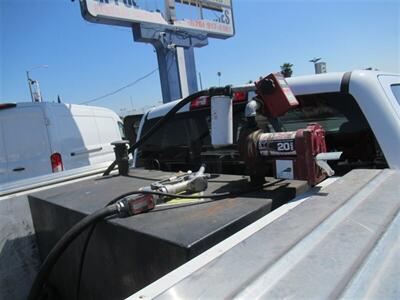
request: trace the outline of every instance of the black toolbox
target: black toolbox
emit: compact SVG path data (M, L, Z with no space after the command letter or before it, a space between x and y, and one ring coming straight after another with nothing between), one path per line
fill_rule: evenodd
M267 179L266 187L262 190L231 198L221 200L179 204L172 206L160 206L150 212L124 219L114 219L101 222L97 225L87 250L81 285L80 299L123 299L159 278L233 234L309 188L305 181ZM57 241L68 229L85 216L104 206L112 199L123 193L136 190L159 180L170 177L172 173L135 169L126 176L118 176L102 177L69 184L29 196L29 202L42 261ZM86 231L70 246L57 263L50 277L50 285L59 299L75 299L79 267ZM248 177L233 175L215 175L209 182L208 193L248 189Z

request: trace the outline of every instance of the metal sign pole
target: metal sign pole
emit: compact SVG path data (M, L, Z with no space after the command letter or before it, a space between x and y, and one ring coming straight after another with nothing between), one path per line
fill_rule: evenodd
M176 55L174 49L170 49L166 48L162 45L156 44L154 46L156 50L159 68L159 72L160 78L163 101L165 103L181 98L180 82L179 73Z
M159 26L148 24L135 24L133 27L133 38L137 42L151 43L155 47L159 66L159 70L163 101L165 103L181 98L198 90L194 52L194 47L201 47L207 45L208 41L207 37L201 37L198 33L194 33L189 31L184 33L184 39L181 32L167 31L161 31Z

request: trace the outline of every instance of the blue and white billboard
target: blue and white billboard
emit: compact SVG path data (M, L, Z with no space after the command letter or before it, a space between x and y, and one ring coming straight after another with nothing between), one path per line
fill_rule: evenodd
M205 9L215 10L213 19L200 18L198 19L190 19L184 18L174 20L171 25L164 17L163 12L159 11L151 11L145 8L140 7L137 0L81 0L81 4L82 14L85 19L91 22L131 27L134 23L144 23L160 25L167 27L187 29L204 32L210 37L223 38L234 36L234 29L231 0L178 0L175 2L190 6L194 6L200 10Z

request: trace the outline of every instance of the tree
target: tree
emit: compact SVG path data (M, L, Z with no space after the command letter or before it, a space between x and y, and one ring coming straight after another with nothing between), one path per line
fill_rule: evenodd
M222 73L218 71L217 73L218 79L218 86L220 86L220 80Z
M289 63L284 63L284 64L280 66L282 75L287 78L287 77L291 77L291 76L293 72L292 68L293 66L293 64Z

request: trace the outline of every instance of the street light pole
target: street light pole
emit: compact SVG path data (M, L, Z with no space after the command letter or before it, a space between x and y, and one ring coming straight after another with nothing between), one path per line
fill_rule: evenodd
M33 95L32 91L31 80L29 76L29 71L26 71L27 79L30 92L31 100L33 102L34 102Z
M198 73L199 76L200 90L203 90L202 81L201 72Z
M32 84L35 83L36 83L36 93L38 97L38 101L41 102L42 100L42 99L40 91L39 82L36 80L32 80L30 77L30 72L35 69L42 68L46 68L49 66L47 65L41 65L34 67L29 70L26 71L27 78L32 102L35 102L36 99L34 97L32 88Z

